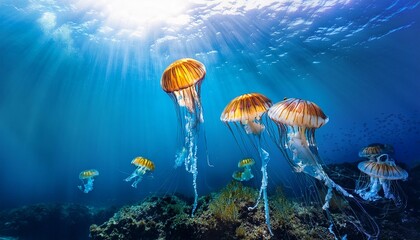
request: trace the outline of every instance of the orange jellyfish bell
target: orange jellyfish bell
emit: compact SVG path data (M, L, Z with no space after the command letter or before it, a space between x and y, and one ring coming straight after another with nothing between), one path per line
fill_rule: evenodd
M388 154L392 154L394 153L394 149L392 145L386 144L377 143L373 143L361 149L359 153L359 157L363 157L373 159L377 156L385 153Z
M297 126L305 128L319 128L327 123L329 119L324 113L319 106L312 102L300 99L294 98L286 98L286 99L276 104L271 107L268 113L269 117L275 122L293 126Z
M261 94L257 93L249 93L237 97L232 100L225 108L221 115L221 121L226 122L241 122L244 126L247 134L258 134L264 129L264 125L257 122L260 120L262 114L268 110L272 104L271 100Z
M184 58L176 61L171 64L165 69L161 79L161 87L165 92L174 94L177 102L181 106L185 106L191 113L195 113L195 104L199 103L199 89L194 88L196 85L200 85L206 74L206 70L204 65L200 62L194 59L188 58Z
M392 161L388 162L366 161L362 162L361 161L358 165L359 170L364 173L372 177L375 177L380 179L395 180L404 180L408 178L408 174L405 170L398 166Z
M319 128L327 123L329 119L328 118L319 106L314 103L309 101L296 98L286 98L280 102L275 104L269 109L268 114L269 118L278 124L283 124L294 127L298 127L301 139L303 144L307 144L307 138L305 134L306 129L315 129Z

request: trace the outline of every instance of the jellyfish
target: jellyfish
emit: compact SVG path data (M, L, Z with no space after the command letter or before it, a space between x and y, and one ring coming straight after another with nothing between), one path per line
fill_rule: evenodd
M262 181L258 197L254 206L247 209L251 210L255 209L258 205L262 195L263 195L264 201L265 216L266 224L270 234L273 235L271 228L270 221L268 200L267 191L267 181L268 177L267 172L267 166L269 159L269 154L261 146L261 134L265 127L261 122L261 117L268 109L271 105L271 100L259 93L248 93L234 98L225 108L221 115L221 121L225 122L233 134L235 139L242 151L249 151L249 148L245 142L245 135L250 136L251 143L255 146L258 151L261 162ZM234 132L238 130L239 133ZM246 133L241 133L243 131Z
M408 173L403 169L395 164L395 162L388 154L384 153L378 156L377 156L375 160L370 160L361 162L358 164L358 168L363 174L359 179L357 183L355 192L361 197L365 200L370 201L376 201L383 198L378 194L381 189L383 190L384 198L388 199L393 200L396 206L404 205L399 193L398 194L399 187L397 184L397 180L406 180L408 177ZM367 175L368 179L364 178L363 175Z
M331 224L329 230L337 239L333 230L333 223L332 216L329 212L330 202L332 198L334 189L349 200L359 208L359 211L347 211L343 209L344 214L350 214L359 221L352 221L353 225L362 232L369 238L376 238L379 234L379 230L378 226L374 220L364 209L355 197L333 181L326 173L323 168L323 163L321 158L318 153L318 149L315 138L315 130L326 124L329 119L319 107L313 102L295 98L287 98L273 105L268 111L268 116L275 125L269 125L268 132L275 142L294 171L303 173L313 179L320 181L327 189L322 208L326 213ZM351 209L350 205L346 206Z
M394 154L394 149L392 145L379 143L372 143L374 144L370 144L367 146L362 148L359 152L359 157L366 158L367 158L370 160L375 161L377 156L378 156L385 153L388 154Z
M238 168L243 168L242 175L242 181L247 181L253 178L255 176L252 174L252 170L251 168L255 163L254 159L250 158L244 158L246 159L242 159L238 164Z
M196 60L188 58L176 60L165 69L161 79L161 88L170 95L174 102L177 110L178 119L180 124L182 146L177 152L175 160L175 167L179 167L184 163L186 171L192 174L193 176L194 201L191 216L193 216L198 202L197 184L196 184L198 172L197 165L197 141L200 125L203 121L202 108L200 100L200 87L206 73L205 66L200 62Z
M127 182L131 181L133 179L137 178L132 184L131 186L135 188L137 188L137 184L142 180L144 174L145 175L149 170L149 172L154 171L155 167L154 163L150 160L146 158L142 157L137 157L131 161L131 164L135 165L137 167L131 175L125 179L123 179Z
M325 210L329 208L329 204L332 197L332 190L333 188L342 194L347 197L353 198L353 196L340 186L330 179L323 169L315 140L315 130L328 122L328 118L320 108L314 103L305 100L294 98L288 98L273 105L268 111L269 117L277 126L280 137L276 138L276 133L270 133L275 137L276 143L295 172L302 172L323 182L328 190L326 195L324 204L322 208Z
M94 178L95 177L99 175L99 172L95 169L89 169L91 170L86 170L82 171L79 175L79 179L81 180L83 185L78 187L82 192L87 193L93 190L93 186Z

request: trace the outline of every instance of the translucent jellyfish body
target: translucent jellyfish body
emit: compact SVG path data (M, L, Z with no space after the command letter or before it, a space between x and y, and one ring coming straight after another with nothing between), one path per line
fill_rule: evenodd
M387 154L382 154L378 156L377 155L376 160L363 161L358 164L358 168L362 173L362 175L357 182L355 192L366 201L376 201L383 198L389 199L394 201L396 207L405 206L405 202L401 195L403 195L398 185L397 180L406 180L408 177L408 173L403 169L395 164L395 161ZM382 188L383 192L383 197L379 193Z
M142 157L136 157L136 158L132 160L131 164L135 165L137 167L136 168L132 174L124 180L128 182L134 179L135 179L131 186L135 188L137 188L138 183L142 180L143 176L149 172L150 172L154 171L155 167L154 163L150 160L146 158Z
M184 163L186 171L193 175L194 201L191 215L193 216L196 208L198 199L197 186L196 182L198 173L197 166L198 134L200 129L200 125L203 121L202 108L200 98L200 87L206 73L205 66L200 62L196 60L188 58L184 58L176 61L169 65L165 70L161 79L161 88L170 95L174 102L176 107L178 119L181 134L179 134L182 147L177 152L175 162L175 167L178 167Z
M332 189L335 189L346 197L354 197L340 186L330 179L323 169L321 163L322 161L319 155L315 139L315 130L328 123L328 118L320 108L316 104L309 101L293 98L288 98L272 106L268 111L269 118L274 121L278 128L278 132L271 133L275 138L277 144L295 172L302 172L323 182L328 189L323 209L328 209L330 201L332 197Z
M321 158L318 153L318 149L315 138L315 130L328 123L328 118L320 108L313 102L295 98L287 98L282 101L275 104L268 110L268 116L276 125L269 128L269 133L274 139L277 145L292 168L296 172L300 172L320 181L327 189L322 208L328 216L331 224L329 229L336 239L335 233L333 230L334 222L333 224L332 216L329 212L330 202L332 198L334 189L345 197L352 201L359 209L358 212L351 210L350 204L347 206L351 211L341 210L346 214L352 214L352 217L359 220L351 223L369 238L376 238L379 233L378 227L374 220L369 216L354 196L333 181L326 173L323 168L323 163Z
M267 166L269 159L269 155L261 146L261 132L266 128L261 122L261 117L268 109L272 104L270 99L259 93L251 93L239 96L233 99L225 108L221 115L221 121L225 122L231 131L236 141L244 154L248 155L252 154L249 152L252 147L258 151L261 162L262 181L258 197L255 206L248 208L251 210L257 207L262 195L264 199L264 203L265 215L267 227L271 235L273 235L271 228L270 221L268 201L267 190L266 192L268 175L267 174ZM248 141L246 140L246 136L249 136Z
M255 163L254 159L250 158L245 158L238 163L238 168L241 168L242 170L235 171L232 175L232 179L233 178L238 181L247 181L251 180L254 176L252 173L252 168L251 168Z
M82 181L82 185L77 187L82 191L82 192L87 193L93 190L93 186L94 178L95 177L99 175L99 173L98 171L94 169L89 169L91 170L86 170L82 171L79 175L79 179Z
M254 176L252 173L252 167L255 163L254 159L250 158L244 158L246 159L242 159L238 164L238 167L243 169L242 174L242 181L247 181L253 178Z

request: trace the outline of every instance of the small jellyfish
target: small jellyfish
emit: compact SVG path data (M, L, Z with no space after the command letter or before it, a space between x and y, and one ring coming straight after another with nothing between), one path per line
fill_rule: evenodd
M334 188L346 197L354 197L335 182L324 172L322 165L322 161L318 153L318 149L315 140L315 130L328 123L328 118L320 108L314 103L305 100L294 98L288 98L274 105L268 110L268 116L278 127L279 136L275 133L270 133L274 137L277 145L296 173L297 172L302 172L323 182L328 189L323 208L325 210L329 208L329 203L332 197L332 189Z
M165 70L161 79L161 86L164 91L169 94L174 101L176 108L181 134L179 134L182 147L177 152L175 160L175 167L179 167L184 163L186 171L193 175L194 201L191 215L193 216L198 202L197 184L196 184L198 172L197 167L197 144L200 125L203 121L202 108L200 98L200 90L201 84L206 74L205 66L200 62L196 60L188 58L184 58L176 61L169 65Z
M379 190L383 189L384 198L393 200L396 206L400 207L405 205L400 193L399 194L400 188L397 183L397 180L406 180L408 177L408 173L403 169L395 164L395 161L387 154L385 153L378 156L373 160L363 161L358 164L358 169L363 173L356 184L356 193L365 200L370 201L376 201L383 198L379 194ZM363 175L368 176L367 180Z
M143 176L144 175L148 172L154 171L155 167L154 163L150 160L146 158L142 157L137 157L131 161L131 164L135 165L137 167L133 173L128 177L124 180L128 182L135 178L137 178L132 184L131 186L135 188L137 188L137 184L142 180Z
M220 117L221 121L225 122L231 131L242 152L247 155L250 155L250 148L246 142L246 136L249 136L249 143L258 151L261 162L262 180L258 197L256 203L253 207L249 207L249 211L255 209L258 205L262 195L264 199L265 218L267 227L271 235L273 235L271 228L268 201L267 190L266 190L268 181L267 166L269 159L269 154L261 146L261 134L265 127L261 122L261 117L268 109L272 104L270 99L259 93L252 93L239 96L233 99L225 108Z
M246 158L242 160L238 163L238 167L241 168L243 168L242 175L242 181L247 181L253 178L254 176L252 173L252 168L251 168L255 163L254 159L250 158Z
M394 149L392 145L379 143L372 143L374 144L369 144L369 145L363 148L359 151L359 157L366 158L367 158L370 160L375 161L377 156L381 155L382 154L390 154L390 155L394 154Z
M99 175L99 173L98 171L94 169L92 169L83 171L79 174L79 178L82 182L83 185L78 187L82 192L87 193L93 190L93 186L94 178L95 177Z

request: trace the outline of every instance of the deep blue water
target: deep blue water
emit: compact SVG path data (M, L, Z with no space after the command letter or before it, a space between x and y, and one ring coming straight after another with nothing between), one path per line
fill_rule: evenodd
M357 161L360 148L374 142L388 143L394 145L396 161L412 166L420 162L418 147L420 143L420 66L420 12L419 1L362 1L231 1L194 1L170 15L149 14L156 6L130 5L130 1L121 1L106 9L107 1L26 1L2 0L0 7L0 208L18 207L24 204L61 201L102 205L131 203L151 194L180 192L192 197L191 177L184 168L174 169L178 122L173 102L160 86L161 74L170 63L180 58L191 57L205 64L207 71L201 91L209 158L214 167L207 166L203 141L200 141L198 187L199 195L218 190L231 180L231 175L242 155L227 127L220 120L220 114L230 100L243 93L260 92L276 103L286 97L302 98L317 103L331 119L316 134L320 154L326 163ZM289 167L277 148L272 148L269 166L269 188L294 178ZM136 190L123 180L135 169L130 163L135 156L144 156L154 161L157 168L152 176L145 177ZM94 183L94 190L87 195L79 191L79 171L95 167L100 173ZM252 184L258 187L260 180L257 166Z

